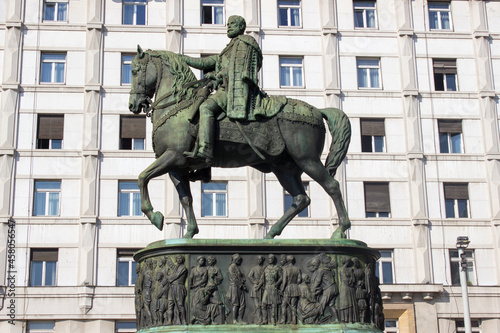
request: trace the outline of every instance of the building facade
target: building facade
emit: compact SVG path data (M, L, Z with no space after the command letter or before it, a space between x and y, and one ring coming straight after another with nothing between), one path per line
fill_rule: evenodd
M39 332L134 332L134 251L156 240L181 237L187 225L174 187L167 176L154 179L149 186L153 205L165 215L164 231L157 231L140 212L136 176L154 160L149 119L133 116L128 110L131 59L139 43L143 49L167 50L192 56L217 55L228 43L225 23L232 14L246 17L247 32L259 42L264 56L260 86L269 94L299 98L317 107L341 107L351 119L352 138L348 156L337 174L353 226L348 235L382 251L378 268L388 332L463 332L461 290L458 284L459 259L455 244L458 236L469 236L467 272L473 332L500 332L500 145L499 122L500 66L500 1L377 0L371 1L304 0L300 1L252 0L13 0L0 2L0 243L0 331L12 333ZM275 177L249 168L234 169L214 169L212 184L191 183L201 238L262 238L291 202ZM286 228L281 238L329 238L338 223L333 203L316 182L303 177L312 204Z

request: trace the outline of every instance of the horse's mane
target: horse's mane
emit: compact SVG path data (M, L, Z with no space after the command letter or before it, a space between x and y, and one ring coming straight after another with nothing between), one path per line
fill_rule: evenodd
M174 77L172 87L173 91L173 95L177 102L180 102L182 98L188 99L192 98L194 90L192 86L190 87L185 87L186 84L195 81L197 79L190 68L181 58L178 54L168 51L157 51L147 50L146 52L152 57L157 57L161 59L162 63L168 67L171 73Z

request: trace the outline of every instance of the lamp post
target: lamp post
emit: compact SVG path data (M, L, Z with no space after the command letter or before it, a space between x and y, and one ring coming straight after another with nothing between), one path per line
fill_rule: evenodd
M460 259L460 281L462 292L463 305L464 319L465 333L472 333L471 326L470 312L469 305L467 283L467 278L466 274L467 268L467 262L466 255L464 251L468 246L470 242L468 236L458 236L456 245Z

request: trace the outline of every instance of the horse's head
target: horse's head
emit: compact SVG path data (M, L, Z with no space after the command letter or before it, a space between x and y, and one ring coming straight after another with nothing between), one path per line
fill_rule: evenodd
M151 99L155 93L157 77L157 73L156 68L153 62L150 62L150 55L142 50L138 44L137 54L133 59L131 64L132 68L132 80L129 101L129 110L135 114L145 111L151 103Z

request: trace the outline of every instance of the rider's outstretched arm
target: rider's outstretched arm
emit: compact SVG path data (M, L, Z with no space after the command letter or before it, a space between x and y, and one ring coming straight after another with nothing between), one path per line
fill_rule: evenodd
M186 62L188 65L197 69L203 70L214 71L216 66L217 60L218 55L207 56L209 57L196 58L184 55L181 55L182 60Z

